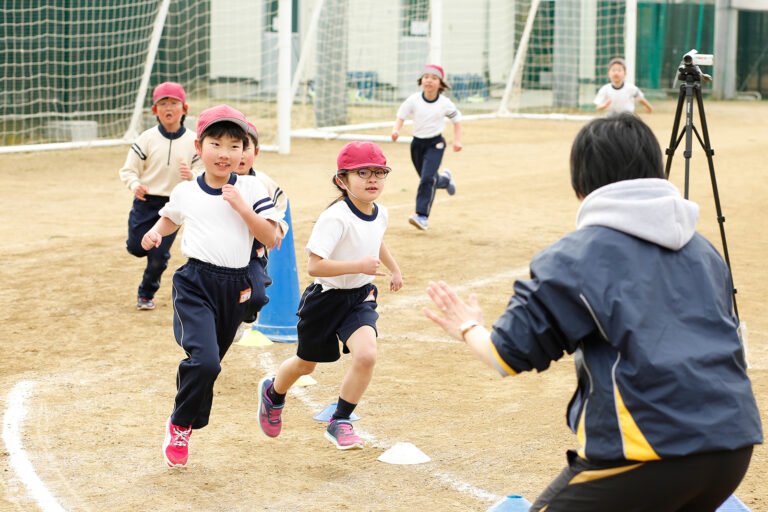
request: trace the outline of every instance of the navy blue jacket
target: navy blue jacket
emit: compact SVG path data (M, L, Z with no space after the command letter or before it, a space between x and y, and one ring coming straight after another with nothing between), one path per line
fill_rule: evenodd
M530 266L531 279L518 281L506 311L493 325L491 352L503 376L534 369L542 371L565 353L574 354L579 385L568 407L567 421L579 441L579 455L588 459L644 461L711 451L734 449L763 442L761 425L732 308L732 283L728 268L714 247L693 229L699 212L663 179L624 181L601 188L586 198L579 212L579 228L535 256Z

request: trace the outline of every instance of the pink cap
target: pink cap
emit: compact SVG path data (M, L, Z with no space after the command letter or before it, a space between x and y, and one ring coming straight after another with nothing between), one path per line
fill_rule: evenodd
M619 64L626 69L626 64L624 59L619 57L615 57L610 60L607 67L609 68L613 65L615 64Z
M353 141L345 145L340 152L337 158L337 170L351 170L368 167L376 167L391 170L386 164L387 162L380 147L372 142Z
M186 104L186 95L184 89L180 84L172 82L164 82L155 87L153 94L153 105L157 104L162 98L174 98Z
M247 130L248 135L252 137L257 141L258 141L258 132L255 126L251 122L247 122L248 129Z
M438 76L441 82L442 86L446 88L451 88L445 81L445 75L444 71L442 67L434 64L428 64L423 67L421 71L420 78L426 74L430 74Z
M200 139L203 132L210 126L218 122L227 121L233 122L241 127L244 131L248 132L248 123L244 115L239 111L227 105L223 104L205 110L198 116L197 123L197 138Z

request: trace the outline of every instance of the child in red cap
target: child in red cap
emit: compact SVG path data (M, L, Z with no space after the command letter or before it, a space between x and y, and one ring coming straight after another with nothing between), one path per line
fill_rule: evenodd
M189 166L195 157L195 134L182 126L188 109L184 88L179 83L163 82L154 89L152 110L158 121L158 125L143 132L132 145L124 165L120 171L120 178L134 195L133 205L129 215L126 247L129 253L137 257L146 257L147 261L141 284L138 288L137 310L151 310L155 308L154 296L160 285L161 275L167 267L171 248L176 236L175 232L165 237L159 246L146 250L141 247L142 236L159 220L158 212L168 202L171 191L177 183L195 177Z
M387 226L388 213L386 208L374 202L381 194L390 169L380 148L375 143L355 141L346 145L338 155L336 172L332 181L341 192L340 197L321 213L313 228L306 250L309 257L308 272L316 279L304 292L299 305L297 330L298 338L297 354L282 363L275 378L263 378L260 383L259 418L262 431L270 437L277 437L281 430L281 415L287 391L299 377L310 374L319 362L332 362L340 359L339 340L345 353L352 353L352 363L342 382L337 405L325 432L325 437L341 450L362 448L362 440L355 433L350 421L351 415L371 380L377 353L377 288L371 283L376 276L387 276L379 270L382 263L390 270L389 290L397 291L404 285L400 269L384 243L383 236Z
M243 148L246 143L248 126L242 113L226 105L221 105L202 112L198 119L195 146L206 171L192 181L185 181L174 187L169 200L159 213L161 219L143 236L142 247L146 250L159 246L163 239L185 225L181 250L188 261L175 272L173 277L174 335L187 357L179 363L177 377L177 392L172 413L167 421L163 452L166 463L173 467L186 466L188 459L188 444L192 429L200 429L208 424L212 404L214 383L221 369L220 363L234 339L236 331L250 306L253 286L249 271L250 251L255 238L266 246L273 246L278 238L277 225L282 218L260 180L251 176L238 176L235 172L242 158Z
M416 201L415 215L409 217L409 222L420 230L427 230L428 220L436 189L446 189L449 195L455 194L456 187L450 170L444 169L442 173L438 173L447 141L442 136L446 116L453 124L454 135L452 147L454 151L462 150L461 137L461 114L451 100L440 93L448 87L442 67L430 63L422 68L420 78L416 81L422 88L422 92L415 93L408 97L399 108L391 137L394 142L399 138L399 132L406 119L413 118L413 136L411 144L411 159L420 178Z

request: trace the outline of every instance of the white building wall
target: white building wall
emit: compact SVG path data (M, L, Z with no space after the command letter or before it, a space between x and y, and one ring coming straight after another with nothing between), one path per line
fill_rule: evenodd
M264 3L260 1L238 0L211 0L211 40L210 70L212 78L226 77L235 78L248 78L257 80L261 79L262 21Z

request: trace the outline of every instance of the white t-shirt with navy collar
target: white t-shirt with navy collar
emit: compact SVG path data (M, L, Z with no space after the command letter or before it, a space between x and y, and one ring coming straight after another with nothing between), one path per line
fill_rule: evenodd
M624 82L621 86L617 88L611 83L606 84L600 88L594 100L595 105L602 105L607 99L611 98L611 104L603 111L607 113L621 113L626 112L633 113L635 109L635 101L644 98L643 93L635 85Z
M182 254L188 258L193 258L222 267L239 268L248 267L251 255L251 248L254 238L247 224L222 196L222 189L213 189L204 182L204 174L191 181L185 181L177 185L171 193L169 202L160 210L159 215L167 218L177 225L184 225L181 247ZM232 172L228 183L235 186L247 204L250 204L256 213L269 220L279 222L284 215L277 211L265 187L256 176L238 176Z
M388 212L385 206L374 204L374 213L367 215L357 209L348 198L333 204L321 213L315 224L305 249L308 255L313 253L322 258L338 261L356 261L370 255L378 257L388 221ZM323 291L330 289L352 289L361 287L373 281L376 276L357 273L331 277L317 277L314 282L322 285Z
M428 100L424 97L423 92L417 92L408 97L398 109L397 118L405 120L413 118L413 136L422 139L428 139L441 135L445 127L445 119L447 118L454 124L460 122L462 117L460 112L451 100L440 93L434 100Z

